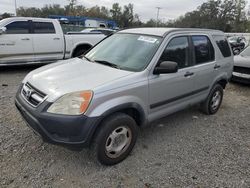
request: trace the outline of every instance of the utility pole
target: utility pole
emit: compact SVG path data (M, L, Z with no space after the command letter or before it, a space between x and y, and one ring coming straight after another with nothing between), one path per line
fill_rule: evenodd
M13 0L15 1L15 16L17 16L17 0Z
M159 12L161 8L162 9L161 7L156 7L157 11L157 16L156 23L156 27L158 27L159 16Z

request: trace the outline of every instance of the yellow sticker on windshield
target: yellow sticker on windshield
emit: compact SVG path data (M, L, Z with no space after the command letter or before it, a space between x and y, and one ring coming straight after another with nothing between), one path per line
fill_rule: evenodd
M151 43L155 43L157 40L158 39L150 37L144 36L140 36L137 40L146 42Z

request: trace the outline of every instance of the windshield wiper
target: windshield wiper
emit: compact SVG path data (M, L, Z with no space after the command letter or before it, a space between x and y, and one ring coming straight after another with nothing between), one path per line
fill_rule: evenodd
M95 60L93 61L104 65L106 65L117 69L121 69L120 66L117 65L113 63L103 60Z

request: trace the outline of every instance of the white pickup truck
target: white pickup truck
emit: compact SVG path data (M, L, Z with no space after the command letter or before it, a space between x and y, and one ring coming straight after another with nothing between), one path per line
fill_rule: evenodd
M58 60L66 59L79 56L106 37L104 34L98 33L69 33L64 35L63 31L58 20L52 19L37 18L19 17L14 17L12 18L8 18L0 21L0 66L9 65L31 64L36 63L47 63L52 62Z

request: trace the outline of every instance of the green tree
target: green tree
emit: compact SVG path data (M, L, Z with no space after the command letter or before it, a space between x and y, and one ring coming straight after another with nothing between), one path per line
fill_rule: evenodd
M75 8L76 16L83 16L87 14L87 10L85 6L81 5L77 5Z
M69 5L65 6L68 8L66 8L68 12L67 11L68 15L75 16L76 16L76 11L75 7L77 4L77 0L67 0L69 1Z
M235 3L235 17L234 30L237 31L235 30L245 31L246 27L246 23L247 19L246 18L246 14L244 10L245 10L246 5L246 1L244 0L236 0Z
M121 18L121 21L122 27L126 28L130 26L131 25L132 25L134 19L134 15L133 4L132 4L128 3L130 4L124 6L123 11Z
M31 17L43 17L41 10L41 9L33 7L30 8L20 7L17 9L17 14L18 16Z
M61 5L55 4L51 5L46 5L42 8L40 9L41 15L41 17L48 17L50 15L64 15L65 13L65 9L61 7L59 6Z
M143 26L143 23L142 23L138 14L136 14L135 13L134 18L132 25L134 27L139 27Z
M195 10L191 12L186 13L185 15L180 17L173 22L169 22L167 26L184 27L195 27L204 28L217 29L222 30L226 32L245 32L247 27L247 22L245 12L246 0L209 0L201 5Z
M119 3L115 3L112 5L112 9L110 9L111 17L114 21L116 21L120 26L122 12L121 11L122 9L119 5Z
M6 12L2 14L1 17L3 19L8 18L14 16L11 14Z
M80 16L93 17L107 19L112 19L117 22L119 26L124 27L129 27L134 26L132 27L141 26L142 22L140 20L139 15L135 14L134 13L133 4L131 4L125 5L123 9L120 7L118 3L114 3L112 7L113 8L109 10L109 9L103 6L95 6L87 9L85 6L77 4L77 0L68 0L69 4L64 7L59 7L61 6L56 4L50 5L45 5L45 6L41 8L37 8L33 7L29 8L19 7L17 12L18 16L35 17L47 17L50 15L55 15L76 16Z

